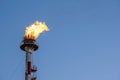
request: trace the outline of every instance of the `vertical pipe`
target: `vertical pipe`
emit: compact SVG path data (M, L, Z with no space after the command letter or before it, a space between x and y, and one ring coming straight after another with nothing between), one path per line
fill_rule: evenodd
M31 80L32 76L31 78L31 71L32 59L31 58L32 54L32 50L29 48L27 48L26 51L26 69L25 76L25 80Z

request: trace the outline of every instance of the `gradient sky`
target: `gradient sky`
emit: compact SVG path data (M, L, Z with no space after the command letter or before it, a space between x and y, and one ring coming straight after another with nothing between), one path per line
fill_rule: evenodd
M26 26L27 26L33 23L37 20L42 21L46 23L51 30L42 34L37 41L39 44L39 50L33 53L34 63L38 68L37 76L37 80L120 80L120 0L0 0L0 40L1 44L0 49L0 80L24 80L25 60L25 52L21 51L19 47L23 37Z

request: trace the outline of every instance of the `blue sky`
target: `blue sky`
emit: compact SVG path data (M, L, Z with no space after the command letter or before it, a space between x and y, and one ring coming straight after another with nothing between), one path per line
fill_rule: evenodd
M39 70L37 73L37 80L120 80L120 23L120 0L0 0L0 43L1 41L0 52L0 80L24 80L25 60L25 53L19 49L19 47L23 37L25 28L29 25L33 23L37 20L42 21L46 23L50 29L50 31L42 34L37 41L39 45L39 50L33 53L34 63L38 68Z

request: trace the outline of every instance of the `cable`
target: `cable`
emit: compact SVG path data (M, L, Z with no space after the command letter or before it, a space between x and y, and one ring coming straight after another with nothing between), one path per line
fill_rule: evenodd
M15 67L12 73L11 74L9 79L12 80L14 80L15 75L18 70L20 69L20 65L22 64L24 59L22 59L25 57L23 57L21 58L20 58L19 62Z

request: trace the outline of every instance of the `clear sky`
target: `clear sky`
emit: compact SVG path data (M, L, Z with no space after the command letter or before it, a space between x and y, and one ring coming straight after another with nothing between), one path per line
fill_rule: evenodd
M37 80L120 80L120 0L0 0L0 40L1 44L0 49L0 80L24 80L25 60L25 52L21 51L19 47L23 37L26 26L27 26L33 23L37 20L46 22L46 23L51 30L42 34L37 41L39 44L39 50L33 53L34 63L38 68L37 76Z

